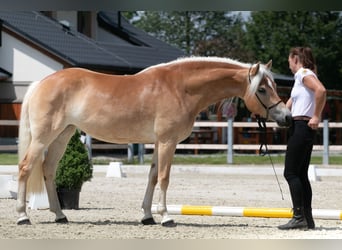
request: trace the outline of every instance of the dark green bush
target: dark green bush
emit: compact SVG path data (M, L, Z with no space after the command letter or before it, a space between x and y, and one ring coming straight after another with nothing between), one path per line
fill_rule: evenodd
M77 130L70 140L68 144L65 152L63 156L58 165L55 182L58 189L62 188L69 189L78 189L80 190L84 182L91 180L93 172L93 167L90 160L89 160L87 151L85 145L81 142L80 137L80 132Z

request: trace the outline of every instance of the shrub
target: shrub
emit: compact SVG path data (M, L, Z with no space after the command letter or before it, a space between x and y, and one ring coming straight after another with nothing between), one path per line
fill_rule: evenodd
M68 189L78 189L80 190L84 182L91 180L93 172L93 167L90 160L89 160L87 151L85 145L81 142L80 137L80 132L77 130L70 140L68 144L65 152L63 156L58 165L55 181L57 189L63 188Z

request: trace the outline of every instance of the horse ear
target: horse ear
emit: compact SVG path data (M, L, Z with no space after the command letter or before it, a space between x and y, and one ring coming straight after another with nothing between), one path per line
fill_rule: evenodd
M266 68L270 70L272 66L272 59L265 65L266 67Z
M260 67L260 62L258 62L254 65L256 66L253 66L251 70L250 75L253 76L257 75L258 72Z

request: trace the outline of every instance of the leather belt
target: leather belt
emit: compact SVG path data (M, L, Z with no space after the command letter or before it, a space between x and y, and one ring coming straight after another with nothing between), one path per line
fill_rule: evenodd
M296 120L299 121L309 121L311 118L307 116L294 116L296 117L292 117L294 121L295 120L296 122Z

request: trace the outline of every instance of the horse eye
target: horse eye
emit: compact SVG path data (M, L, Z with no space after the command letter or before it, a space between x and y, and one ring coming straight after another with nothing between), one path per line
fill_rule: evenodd
M266 93L266 89L264 88L259 88L258 91L259 93L264 94Z

